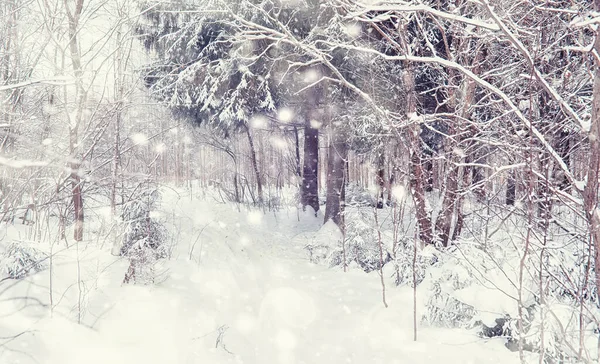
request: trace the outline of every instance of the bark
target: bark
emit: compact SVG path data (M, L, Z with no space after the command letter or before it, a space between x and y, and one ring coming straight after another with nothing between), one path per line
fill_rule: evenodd
M454 89L449 91L450 95L448 104L457 116L449 120L448 131L454 137L446 139L446 156L449 170L446 177L446 186L440 214L436 222L436 230L437 238L446 248L450 241L458 238L462 229L464 218L462 214L462 203L466 188L461 192L459 180L463 176L463 186L468 187L468 171L457 164L468 161L466 154L471 152L473 145L469 135L476 133L465 121L471 118L470 108L475 98L475 82L465 77L460 84L462 93ZM478 72L479 54L475 53L473 61L474 72ZM470 47L468 42L459 43L459 48L469 53ZM454 150L464 148L463 152L459 154ZM456 76L452 70L450 74L452 79ZM453 233L452 228L454 220L456 220Z
M319 130L311 126L310 119L306 117L304 132L304 154L302 180L301 193L301 202L304 209L307 206L311 206L316 213L319 209L318 186L318 177L319 141Z
M393 154L391 160L391 169L389 178L388 182L387 201L388 206L392 204L393 195L392 194L392 189L395 184L398 177L399 168L398 163L398 144L394 142L393 150Z
M253 171L255 175L257 186L258 202L259 206L263 204L263 188L262 184L261 175L259 171L257 159L256 155L256 151L253 138L251 134L250 128L245 124L245 129L247 136L249 144L250 150L250 155Z
M377 158L377 173L376 178L378 186L377 201L376 206L378 209L382 209L384 204L384 199L385 177L385 155L382 147L382 149Z
M124 90L123 79L122 41L122 34L120 26L116 34L117 38L118 47L116 55L116 68L117 68L115 76L116 88L116 105L113 154L112 169L111 200L111 212L114 219L117 214L116 206L118 177L119 177L120 159L120 132L123 107Z
M485 186L483 182L485 178L483 169L479 167L472 167L471 170L473 191L479 203L483 203L486 199L486 191ZM485 158L482 157L475 160L475 163L485 164Z
M421 160L422 168L423 172L424 188L426 192L432 192L434 189L434 174L433 163L432 158L433 158L432 154L423 150L420 146L421 152L420 151L421 156ZM427 156L424 159L423 156Z
M420 126L417 122L412 124L409 131L410 135L409 147L410 157L409 161L410 183L411 193L416 212L417 223L419 230L419 239L422 244L433 244L432 224L430 216L427 210L425 196L425 175L423 169L421 144L419 134ZM405 70L405 82L414 98L414 80L412 74ZM416 100L408 99L408 114L416 112Z
M514 170L510 170L508 173L507 181L506 200L506 205L513 205L515 204L516 196L516 179Z
M347 159L347 147L346 140L340 132L335 126L330 125L330 141L328 157L327 176L326 211L325 209L324 223L331 219L343 231L345 231L344 221L345 199L345 185L344 180L345 162Z
M442 209L436 221L436 233L438 241L440 241L444 247L447 247L449 242L453 219L455 215L455 210L457 203L457 199L459 167L450 164L446 180L446 187L444 197L442 204Z
M301 162L300 153L299 134L298 129L295 125L294 128L295 149L295 172L296 176L301 177L302 175Z
M80 173L80 162L77 157L76 150L79 143L79 138L78 133L83 117L83 109L85 101L85 91L83 87L82 75L81 56L78 41L78 33L79 21L83 7L83 0L77 0L73 12L70 11L67 1L65 0L65 6L69 20L69 47L71 60L76 79L77 101L77 108L75 118L69 125L69 133L70 159L69 166L71 171L70 177L75 219L74 240L79 241L83 240L84 214L82 183Z
M462 189L463 193L460 193L457 199L456 208L456 221L453 233L452 234L451 241L455 241L459 238L463 228L464 224L464 219L465 217L463 211L463 204L466 190ZM465 188L469 186L469 179L468 177L470 172L468 168L464 168L462 172L462 186Z
M596 57L595 61L593 90L592 115L589 135L590 149L589 167L587 173L587 182L583 194L585 211L589 226L591 235L591 240L594 245L595 257L594 255L596 269L595 272L596 286L600 287L600 254L600 210L598 206L598 193L599 183L598 183L600 163L600 62ZM600 54L600 30L597 30L594 45L594 51ZM594 0L594 6L596 11L600 11L600 0Z

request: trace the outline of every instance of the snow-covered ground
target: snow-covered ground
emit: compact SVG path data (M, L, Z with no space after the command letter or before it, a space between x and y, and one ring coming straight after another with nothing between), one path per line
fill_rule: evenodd
M311 263L304 247L313 239L324 239L321 220L293 209L277 212L252 211L191 197L184 192L167 189L163 193L161 216L166 221L174 247L171 259L161 264L155 284L146 286L121 284L129 262L110 254L110 245L103 235L90 235L90 240L66 249L63 243L53 245L52 273L48 269L22 280L5 280L0 283L0 363L96 364L237 363L327 364L334 363L518 363L518 354L505 349L503 339L484 339L467 330L431 328L419 325L417 342L413 338L413 294L410 288L396 288L389 282L387 292L388 309L382 305L380 279L377 272L368 274L356 269L345 271ZM25 234L26 226L4 226L0 246ZM417 309L423 310L422 300L418 298Z

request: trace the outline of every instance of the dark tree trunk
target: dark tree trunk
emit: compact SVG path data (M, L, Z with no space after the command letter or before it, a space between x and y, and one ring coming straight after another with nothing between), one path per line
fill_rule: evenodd
M79 165L77 165L72 167L74 172L71 173L72 198L74 206L75 223L74 236L74 240L78 242L83 240L84 215L83 202L83 198L81 184L81 179L78 173L79 169Z
M325 209L324 223L330 219L344 231L345 187L344 179L345 163L347 159L347 144L342 135L336 132L335 127L330 126L332 135L331 135L328 155L327 176L326 211Z
M235 200L236 203L240 203L241 202L240 197L239 189L238 176L237 167L236 165L236 169L234 172L233 182L234 186Z
M417 117L415 82L411 64L407 62L403 76L405 84L407 90L406 109L408 117L413 119L409 131L409 148L410 157L409 161L410 189L416 213L419 239L421 243L427 245L433 243L433 235L431 218L427 210L425 196L425 181L426 177L423 168L423 162L422 158L423 152L421 145L420 131L421 127Z
M295 149L295 157L296 166L295 174L299 177L303 176L302 175L301 164L300 153L299 134L297 126L294 126Z
M484 202L486 198L486 192L484 182L483 182L485 178L483 168L478 167L471 168L472 179L473 191L475 196L479 202ZM485 160L482 158L475 160L476 163L485 163Z
M349 158L349 154L345 162L345 182L347 186L350 182L350 175Z
M250 150L250 155L252 167L255 174L256 181L257 185L258 199L258 204L261 205L263 204L263 188L261 179L261 175L259 171L258 164L256 156L256 152L253 139L251 133L250 128L245 124L245 129L247 136L249 144Z
M316 213L319 209L318 186L318 177L319 141L319 130L311 126L310 119L306 117L304 132L304 155L302 181L301 192L301 202L304 209L307 206L311 206Z
M567 166L570 164L570 156L571 152L570 141L570 133L564 130L559 132L555 139L555 148L556 150ZM563 190L567 190L570 186L570 182L568 178L565 173L560 170L560 168L556 168L554 171L554 178L559 180L559 188Z
M456 222L452 236L451 240L456 241L461 234L464 223L463 203L469 186L469 175L472 173L468 167L464 167L462 171L462 186L458 187L460 192L457 198L456 209Z
M425 153L421 148L421 155L425 155L426 157L424 161L422 157L420 158L422 166L424 183L426 192L432 192L434 188L433 166L432 155L428 153Z
M377 173L376 178L378 186L377 199L376 206L378 209L382 209L384 204L384 199L385 177L385 157L384 152L382 147L377 159Z
M432 227L431 220L426 208L424 185L424 178L423 167L421 161L420 153L421 153L418 133L413 133L413 139L417 138L417 141L412 141L410 163L410 182L411 192L416 212L417 221L419 229L419 239L424 244L429 244L433 243Z
M436 231L437 239L441 242L444 247L447 247L450 239L450 233L457 200L457 196L459 167L450 164L448 173L446 177L446 185L445 192L442 204L442 208L436 222Z
M397 177L399 169L398 164L398 147L397 143L394 143L394 147L393 154L391 162L391 170L389 180L388 182L387 201L388 206L391 205L393 197L392 192L393 187L396 182Z
M512 170L510 170L508 176L507 180L506 201L506 205L513 205L515 204L516 196L516 183L515 172Z

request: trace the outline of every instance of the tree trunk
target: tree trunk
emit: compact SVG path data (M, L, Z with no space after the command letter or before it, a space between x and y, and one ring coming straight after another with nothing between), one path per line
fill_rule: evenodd
M508 173L507 183L506 198L506 205L513 205L515 204L516 196L516 182L515 171L511 169Z
M249 144L250 150L250 155L253 171L255 175L257 186L258 200L258 204L261 205L263 204L263 189L260 172L259 171L256 155L256 149L255 151L254 141L251 134L250 128L245 124L245 129L247 136Z
M376 178L378 186L377 199L376 207L379 209L382 209L384 204L384 199L385 177L385 155L384 148L382 147L377 158L377 173Z
M75 120L70 121L69 130L69 139L70 159L69 166L71 170L70 176L75 219L74 240L79 241L83 240L84 214L82 184L80 173L80 167L81 163L76 156L76 150L79 145L79 139L78 132L82 122L83 116L83 109L85 101L85 91L83 87L81 57L78 41L78 30L79 21L83 8L83 0L77 0L75 4L75 8L72 13L65 0L66 11L69 19L69 34L70 38L69 45L71 60L76 79L77 100L76 107Z
M311 125L309 118L306 118L304 132L304 153L303 168L301 192L301 201L303 208L310 206L316 213L319 209L318 186L318 177L319 141L319 131Z
M469 186L469 175L472 173L468 167L464 167L462 170L462 186L459 186L458 191L461 191L457 197L456 210L456 221L453 233L452 234L451 241L456 241L461 234L464 223L463 203ZM460 175L459 180L460 182Z
M482 203L486 200L486 191L485 186L483 182L485 178L483 169L477 166L470 168L472 176L472 180L471 184L474 186L473 189L474 194L479 202ZM485 164L485 156L480 158L476 158L474 163Z
M455 211L457 200L458 181L459 167L453 165L449 165L449 170L447 174L445 192L442 204L442 208L436 222L436 232L437 238L442 244L442 246L447 247L450 239L450 233L454 216L455 216ZM450 158L452 161L454 158Z
M393 195L392 194L392 190L395 183L398 178L399 171L398 156L398 144L394 142L393 150L393 154L391 160L391 168L389 180L388 182L387 201L388 206L392 204Z
M417 133L413 130L411 134L410 159L409 165L410 173L410 186L416 213L417 221L419 229L419 239L424 244L429 244L433 243L432 226L431 220L426 208L424 185L424 176L420 152L421 154L420 141L418 133L418 125L411 128L417 129Z
M123 68L123 58L122 47L123 39L120 24L116 34L117 40L116 61L115 84L116 103L115 108L114 148L113 152L112 171L111 196L111 212L114 223L116 221L117 209L116 210L117 191L120 163L120 146L121 142L120 137L120 132L123 109L124 101Z
M600 287L600 254L600 209L598 206L598 200L600 157L600 62L596 57L595 59L592 110L592 115L589 135L590 151L589 165L587 175L587 182L583 194L585 211L588 222L595 253L595 272L596 286ZM594 45L594 51L600 53L600 34L596 34ZM594 0L594 6L596 11L600 11L600 0Z
M347 147L346 140L340 132L334 125L329 125L330 138L327 169L327 178L326 207L324 219L325 224L330 219L343 231L345 230L344 221L345 199L345 180L344 176L345 167L345 163L347 159Z
M403 78L408 91L406 112L411 123L409 131L409 151L410 157L409 162L410 184L411 193L416 212L417 223L419 232L419 239L422 244L433 244L433 239L432 224L430 216L427 210L425 196L425 174L423 168L422 154L423 154L420 137L420 124L416 112L416 97L414 81L414 77L411 64L407 62Z
M295 151L295 173L297 177L301 177L302 175L301 162L300 153L299 134L297 126L294 126Z

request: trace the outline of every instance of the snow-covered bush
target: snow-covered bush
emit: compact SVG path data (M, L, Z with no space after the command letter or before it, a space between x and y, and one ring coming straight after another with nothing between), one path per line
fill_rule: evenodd
M376 205L376 199L372 192L363 187L356 183L348 183L346 187L345 193L347 206L356 206L354 207L366 206L371 207Z
M422 318L423 321L431 325L446 327L471 327L474 323L474 319L476 315L476 311L473 306L460 300L455 293L474 284L474 278L469 269L458 260L453 257L445 257L438 260L438 265L431 269L425 283L428 294L426 305L426 310ZM422 268L418 272L423 273ZM438 257L438 255L431 255Z
M0 266L5 274L9 277L15 279L21 279L32 273L36 273L45 269L47 255L43 252L31 246L24 244L13 242L7 248L0 259Z
M311 262L319 264L325 263L330 261L332 256L341 244L343 237L341 232L337 225L331 220L322 226L320 230L314 235L309 243L305 245L305 249L308 251L310 260Z
M404 236L399 238L396 246L395 251L392 255L392 262L394 266L394 274L392 278L397 286L406 285L413 287L413 278L416 278L416 284L418 285L424 280L427 269L438 262L440 254L433 246L427 246L422 250L418 248L415 265L413 264L414 256L414 248L415 240L411 237Z
M423 317L423 321L436 326L453 327L469 327L480 326L481 333L493 331L506 334L505 325L511 325L513 320L518 317L518 306L514 298L518 296L517 289L519 256L514 252L505 251L498 246L489 246L484 249L478 245L463 240L462 244L443 250L438 262L428 271L422 287L427 297L426 309ZM523 306L528 307L535 303L533 292L533 282L524 280ZM502 327L498 327L498 320L502 320Z
M346 229L346 239L343 247L341 243L335 246L328 259L330 267L343 265L344 249L345 247L346 264L351 265L355 264L366 272L370 272L379 269L381 265L381 257L379 245L379 239L372 208L366 208L352 207L346 209L345 213ZM382 231L383 265L391 261L390 242L390 237Z
M122 256L127 256L130 260L130 267L125 277L124 282L134 281L136 283L153 283L155 275L155 265L159 259L167 258L171 252L166 240L166 230L163 224L158 220L157 216L153 213L159 203L160 197L158 190L154 189L148 189L141 192L139 196L125 204L123 208L122 218L126 226L123 242L120 252Z
M425 298L425 308L422 318L423 322L431 325L447 327L477 328L480 335L485 337L502 336L506 337L506 347L516 351L520 345L527 351L539 352L543 344L546 362L571 362L577 357L581 334L587 348L595 348L598 338L598 326L593 317L600 318L600 310L594 301L594 295L584 296L585 309L581 318L580 303L572 296L578 292L568 292L566 282L578 280L584 281L582 274L587 267L578 269L575 263L579 259L567 259L568 254L565 249L555 257L546 260L545 269L552 274L544 274L544 304L539 298L539 273L528 269L539 263L539 247L531 246L522 279L521 302L517 300L519 296L519 276L522 256L518 251L502 242L491 243L484 247L463 240L455 246L441 251L434 251L438 261L425 271L426 276L419 288ZM564 277L564 282L557 281L556 277ZM519 315L519 304L522 308Z

